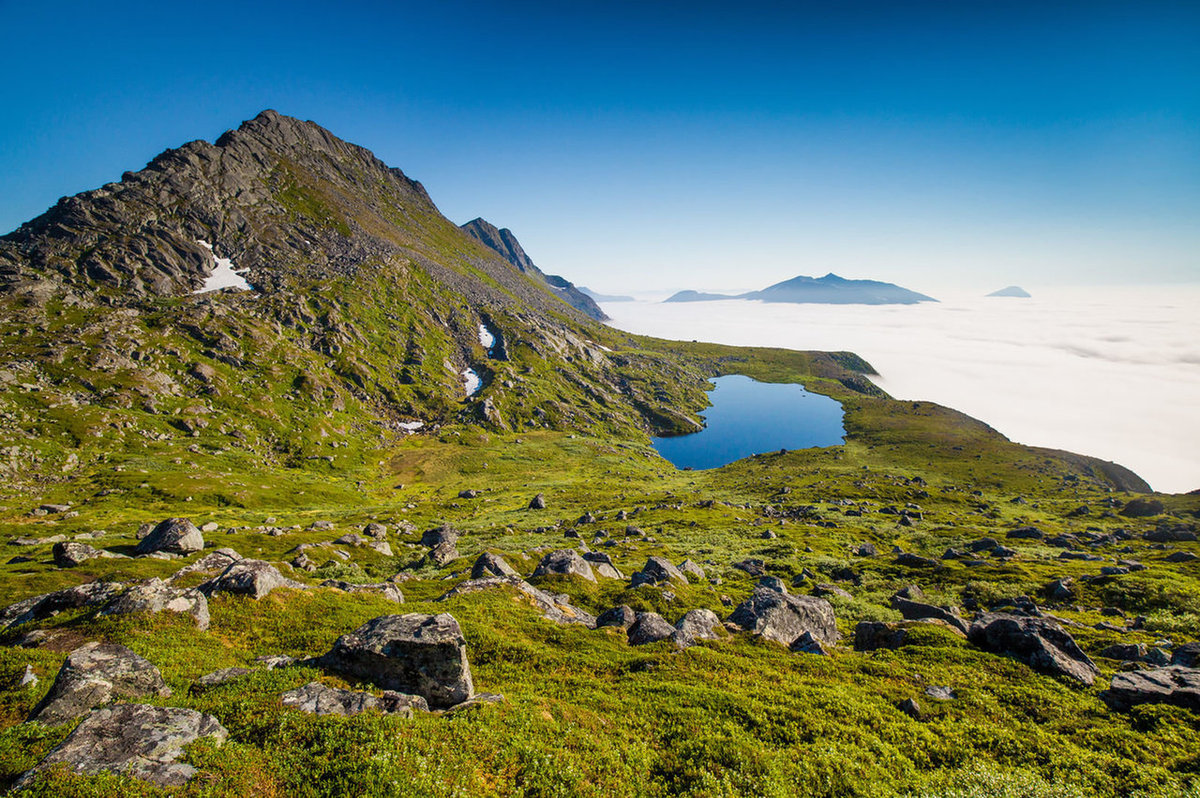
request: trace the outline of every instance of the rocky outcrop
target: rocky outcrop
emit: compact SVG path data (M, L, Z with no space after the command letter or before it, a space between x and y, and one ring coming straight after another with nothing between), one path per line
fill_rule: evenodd
M546 554L539 563L532 575L533 577L553 575L577 576L592 582L596 581L595 574L587 561L574 549L567 549L553 551Z
M351 633L340 636L329 652L317 660L321 667L348 678L366 681L388 690L422 696L431 708L447 708L471 698L475 693L463 635L457 621L448 614L415 614L381 616L367 622Z
M207 630L210 620L207 598L201 590L175 588L158 578L154 578L145 583L134 585L106 605L101 611L100 615L115 615L139 612L157 613L166 611L191 615L199 629Z
M395 714L410 718L414 711L429 711L429 707L424 697L391 691L385 691L378 696L368 693L329 687L318 682L311 682L301 687L284 693L280 697L282 704L316 715L354 715L367 711L376 711L386 714Z
M205 544L201 531L187 518L169 518L156 525L152 531L138 543L135 550L137 554L143 555L158 552L177 554L188 554L202 550Z
M157 667L124 646L92 642L72 651L59 671L49 692L30 714L30 720L53 726L67 723L116 698L137 698L154 695L171 695Z
M987 651L1015 658L1039 672L1069 678L1089 686L1093 684L1099 670L1087 655L1082 651L1073 638L1054 621L1043 617L1028 617L1002 613L986 613L973 622L968 631L969 642Z
M518 577L497 577L493 576L470 580L459 584L438 598L437 601L446 601L464 595L485 590L500 589L511 589L516 591L547 619L562 624L580 624L594 629L598 621L595 617L563 600L537 588Z
M800 596L788 595L763 587L756 587L750 597L736 608L729 618L731 622L752 633L788 646L807 631L821 643L834 644L838 638L835 616L831 605L823 599L811 596Z
M183 785L196 774L195 768L179 761L187 746L205 737L221 742L227 738L228 732L214 717L189 709L132 704L119 704L94 711L77 726L66 739L17 782L17 787L24 786L38 773L60 763L76 773L93 774L105 771L118 772L165 787Z
M210 596L215 593L224 592L249 596L257 600L278 588L305 589L305 584L284 577L271 563L260 560L243 559L233 563L217 576L201 584L198 589Z
M1119 673L1113 678L1110 688L1101 694L1101 698L1112 708L1123 711L1142 704L1168 704L1200 712L1200 669L1173 666L1168 667Z

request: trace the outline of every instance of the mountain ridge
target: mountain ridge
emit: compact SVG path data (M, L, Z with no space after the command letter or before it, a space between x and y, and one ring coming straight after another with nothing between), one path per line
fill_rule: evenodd
M802 275L777 283L760 290L734 295L728 295L700 292L692 290L680 291L668 298L665 302L685 302L714 301L730 299L759 300L766 302L828 304L914 304L927 301L936 302L932 297L886 282L861 279L845 279L831 272L821 278L814 278Z

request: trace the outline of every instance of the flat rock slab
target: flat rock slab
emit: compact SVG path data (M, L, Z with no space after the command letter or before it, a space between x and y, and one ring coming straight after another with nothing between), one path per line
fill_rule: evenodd
M985 613L969 627L968 638L970 642L986 651L1012 657L1043 673L1068 677L1088 686L1092 685L1100 671L1065 630L1051 619L1021 616L1004 613Z
M505 577L493 576L469 580L456 586L438 598L437 601L446 601L454 597L484 590L509 588L516 591L539 611L547 619L560 624L580 624L590 628L595 628L598 620L589 613L560 600L526 582L518 576Z
M206 736L222 743L229 733L214 717L189 709L132 704L121 704L92 711L66 739L17 782L17 787L23 786L37 773L61 762L79 774L92 774L104 771L118 772L163 786L178 786L186 783L196 772L195 767L178 761L187 746Z
M838 637L835 616L831 605L823 599L811 596L786 595L764 587L756 587L750 597L735 609L730 616L730 621L746 630L789 647L806 632L811 633L812 637L824 644L836 644Z
M446 708L470 699L475 693L461 628L453 617L445 613L434 615L414 614L380 616L364 624L353 632L339 637L330 651L318 660L319 666L345 677L367 681L385 689L422 696L432 709Z
M190 692L195 695L200 695L212 689L239 679L253 672L251 669L238 667L228 667L199 677L191 686Z
M376 711L387 714L397 714L410 718L414 711L429 711L429 707L424 697L386 690L380 697L369 693L329 687L318 682L310 682L304 686L280 695L283 705L316 715L355 715L365 711Z
M965 636L968 631L968 625L953 609L924 603L908 599L897 595L892 597L891 602L892 607L900 612L906 620L913 620L936 619L956 628Z
M234 563L244 558L232 548L219 548L181 568L170 578L174 581L192 573L220 573Z
M33 621L45 619L63 610L103 604L126 590L125 584L114 582L92 582L23 600L0 610L0 628L10 628Z
M124 646L95 642L80 647L69 654L49 692L30 714L30 720L53 726L62 725L118 697L137 698L155 695L167 696L171 693L157 668L151 663Z
M1200 712L1200 669L1173 666L1160 668L1119 673L1113 678L1110 689L1101 694L1101 698L1113 709L1126 710L1141 704L1168 704Z
M208 595L218 592L226 592L250 596L257 600L268 594L274 589L282 587L300 589L307 588L304 584L284 577L275 566L265 561L260 560L242 559L231 564L222 573L200 585L198 589Z
M155 552L164 552L178 554L188 554L202 550L204 546L203 533L187 518L169 518L159 523L145 538L139 542L135 550L137 554L149 554Z
M404 597L398 586L390 582L367 584L359 584L330 579L321 582L321 586L331 588L350 593L360 593L375 594L396 603L404 603Z
M209 627L210 619L207 598L200 590L175 588L155 577L145 583L132 586L124 593L111 600L101 611L100 615L124 614L138 612L157 613L166 611L191 615L200 630L205 630Z

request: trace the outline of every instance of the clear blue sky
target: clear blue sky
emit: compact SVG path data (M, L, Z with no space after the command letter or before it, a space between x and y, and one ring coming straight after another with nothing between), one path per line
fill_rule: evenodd
M101 185L192 138L210 139L266 107L318 122L423 182L444 213L459 223L479 215L515 232L539 266L600 290L755 288L802 273L880 278L932 293L947 284L994 289L1007 284L1200 280L1200 2L905 2L489 2L197 3L61 2L49 5L0 0L0 230L9 231L65 195Z

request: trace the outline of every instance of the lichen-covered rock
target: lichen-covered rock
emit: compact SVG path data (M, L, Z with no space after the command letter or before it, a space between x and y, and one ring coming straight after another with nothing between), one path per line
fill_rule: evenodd
M656 613L652 612L638 613L634 623L627 631L629 644L635 646L649 644L672 638L677 629Z
M695 644L699 640L706 640L719 639L728 635L718 616L710 610L701 608L690 610L676 622L673 638L680 648L685 648Z
M359 584L330 579L321 582L321 587L327 587L350 593L373 593L396 603L404 603L404 597L398 586L390 582L367 584Z
M837 641L838 635L834 613L830 604L823 599L812 596L799 596L783 594L763 587L756 587L751 596L734 610L729 619L733 623L752 633L788 646L806 632L811 632L814 638L824 643L831 644Z
M1047 618L1018 616L1006 613L986 613L972 623L968 632L969 641L985 650L1018 659L1037 671L1048 674L1066 676L1088 686L1092 685L1099 671L1070 635L1055 622Z
M681 573L693 576L699 579L706 579L707 575L705 570L701 565L690 559L686 559L679 564L678 569Z
M75 567L89 560L97 558L112 558L118 556L110 552L96 548L84 543L73 541L62 541L55 544L52 549L52 557L56 566L63 568Z
M227 738L228 732L214 717L189 709L132 704L118 704L94 711L77 726L66 739L18 781L16 787L26 786L37 773L60 763L77 773L92 774L104 771L118 772L163 786L178 786L186 783L196 772L195 768L179 761L187 746L202 738L212 738L219 742Z
M427 555L428 559L438 567L445 566L460 556L453 541L447 541L438 544L431 549Z
M428 702L421 696L388 691L378 696L368 693L329 687L318 682L311 682L301 687L284 693L280 697L284 705L317 715L355 715L365 711L376 711L387 714L396 714L410 718L414 711L429 711Z
M431 708L446 708L467 700L475 693L464 640L458 622L448 614L414 614L378 616L350 633L339 637L330 651L318 660L321 667L348 678L365 680L387 690L423 696Z
M214 688L239 679L253 672L249 668L229 667L201 676L191 685L190 692L195 695L200 695Z
M305 585L285 577L270 563L259 560L243 559L231 564L219 575L201 584L198 589L210 596L218 592L225 592L250 596L255 599L260 599L275 589L283 587L289 588L304 589Z
M244 559L239 553L230 548L219 548L182 567L171 578L171 582L193 573L220 573L234 563Z
M485 552L479 556L473 565L471 575L472 579L479 579L491 576L520 577L519 573L514 569L500 556L489 552Z
M159 523L144 539L140 540L135 550L137 554L149 554L155 552L164 552L176 554L187 554L202 550L204 546L204 540L201 531L187 518L169 518Z
M667 559L657 556L650 556L641 570L634 574L631 580L631 586L635 587L645 584L658 585L667 583L673 580L687 584L689 579Z
M205 630L209 627L210 619L207 598L200 590L175 588L158 578L154 578L145 583L135 585L108 603L101 611L101 615L124 614L138 612L157 613L165 611L188 614L194 619L199 629Z
M1114 676L1110 688L1100 695L1111 708L1124 711L1141 704L1168 704L1200 712L1200 669L1172 666L1120 673Z
M551 551L544 556L533 573L533 577L552 575L571 575L578 576L589 581L595 582L596 578L588 562L573 549Z
M127 589L124 584L116 582L97 582L88 583L23 600L0 610L0 628L10 628L36 620L41 620L63 610L104 604Z
M52 726L67 723L116 698L137 698L154 695L171 695L157 667L124 646L92 642L71 651L59 672L49 692L33 710L28 719Z

